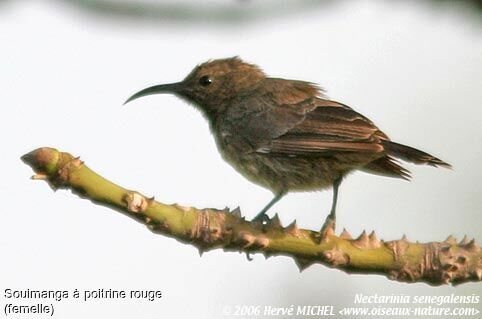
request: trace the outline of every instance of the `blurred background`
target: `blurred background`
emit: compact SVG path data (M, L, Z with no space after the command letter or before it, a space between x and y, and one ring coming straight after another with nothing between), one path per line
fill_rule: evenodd
M451 234L460 238L465 234L482 241L481 145L482 57L481 1L271 1L91 1L0 1L1 164L3 169L0 187L2 201L0 229L0 274L1 302L5 304L4 289L113 289L162 290L163 298L159 302L109 301L78 302L64 301L55 305L58 318L112 317L119 318L149 318L172 317L223 318L223 308L235 305L333 305L338 308L352 306L355 294L462 295L481 294L481 284L470 283L455 287L432 287L425 284L401 284L380 276L352 275L316 264L300 274L292 259L280 256L266 260L258 254L249 263L243 255L212 250L200 258L196 249L150 232L143 226L118 213L83 200L64 190L53 193L44 183L30 181L31 169L19 161L19 156L40 146L51 146L81 156L91 168L115 182L167 203L219 208L240 206L244 215L251 219L273 195L246 180L220 158L204 118L189 105L173 96L153 96L122 107L127 96L150 85L180 80L197 64L206 60L237 55L262 67L268 75L316 82L326 89L331 98L346 103L367 116L396 141L425 150L454 165L453 171L408 165L414 176L412 183L354 172L341 186L337 223L357 236L363 229L374 230L385 240L399 239L405 232L410 240L439 241ZM303 228L318 229L331 204L331 191L287 195L270 213L278 212L284 225L296 219Z

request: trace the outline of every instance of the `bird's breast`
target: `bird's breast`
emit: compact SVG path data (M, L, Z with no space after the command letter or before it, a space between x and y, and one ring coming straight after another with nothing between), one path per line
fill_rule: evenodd
M331 185L335 179L346 172L345 167L336 167L335 163L329 159L308 159L293 157L274 157L267 154L262 154L255 151L251 145L235 134L219 130L218 134L214 134L217 146L224 160L236 169L239 173L252 182L268 189L276 193L283 190L294 191L305 191L322 189Z

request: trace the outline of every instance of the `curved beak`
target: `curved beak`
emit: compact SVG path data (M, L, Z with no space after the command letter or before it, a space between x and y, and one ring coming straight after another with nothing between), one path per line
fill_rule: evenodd
M178 92L182 89L183 83L181 82L176 82L178 83L174 83L158 85L146 88L136 93L127 99L124 103L124 105L135 99L146 96L156 94L176 93Z

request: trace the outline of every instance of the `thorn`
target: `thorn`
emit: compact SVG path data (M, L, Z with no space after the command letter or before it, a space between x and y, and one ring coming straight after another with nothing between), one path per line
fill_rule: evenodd
M324 233L323 235L322 233L323 238L326 238L330 236L335 236L335 225L334 223L330 223L326 229Z
M446 253L450 252L451 248L451 246L449 245L445 245L447 246L443 246L440 248L442 252Z
M298 237L300 233L296 223L296 220L295 220L285 228L286 232L293 236Z
M452 245L457 243L457 241L455 237L451 235L450 235L446 238L445 242L451 244L452 244Z
M254 259L250 256L250 252L246 252L246 257L248 261L252 261Z
M147 201L149 205L152 205L155 201L155 197L153 196L149 198L148 197Z
M477 269L475 272L476 277L478 280L482 280L482 269Z
M464 235L463 239L459 242L459 246L467 245L469 242L467 236L468 235Z
M464 246L465 248L466 249L470 251L477 251L479 248L476 242L475 243L475 239L473 239Z
M178 205L180 204L175 203L175 204L172 205L174 206L178 209L184 211L182 212L187 212L191 210L192 208L193 207Z
M388 274L388 278L391 280L397 280L398 276L398 272L394 270L390 271Z
M367 248L369 243L369 239L367 235L365 230L363 230L363 231L360 235L352 244L359 248Z
M300 272L304 271L307 268L311 266L314 262L308 259L296 258L295 261L300 270Z
M406 234L403 234L402 239L401 237L401 241L403 241L408 242L408 238L407 238Z
M266 251L264 251L263 254L266 259L267 259L273 256L274 254L270 252Z
M443 281L445 284L449 284L450 283L453 276L452 273L448 272L444 273L443 277Z
M330 236L335 236L335 232L336 222L335 220L331 218L327 218L324 223L319 233L318 245L325 241L327 241Z
M241 212L239 206L237 207L233 210L231 212L232 215L238 218L241 218Z
M352 237L349 233L344 227L343 230L341 234L340 233L340 238L343 239L351 240L352 238Z
M201 258L204 252L205 252L204 249L200 246L199 245L198 250L199 255Z
M267 224L268 228L282 228L281 222L277 213L273 216L273 218L269 220Z
M48 180L48 176L45 174L37 173L39 174L36 174L32 176L31 177L32 180Z
M370 248L379 248L380 246L380 241L377 237L375 233L375 231L372 231L369 236L369 242Z

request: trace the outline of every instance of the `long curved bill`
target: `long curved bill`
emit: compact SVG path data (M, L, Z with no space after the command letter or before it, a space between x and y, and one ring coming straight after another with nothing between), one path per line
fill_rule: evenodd
M136 93L127 99L124 103L124 105L138 98L150 95L157 94L175 93L179 91L182 87L183 82L179 82L175 83L165 84L160 85L156 85L142 90Z

